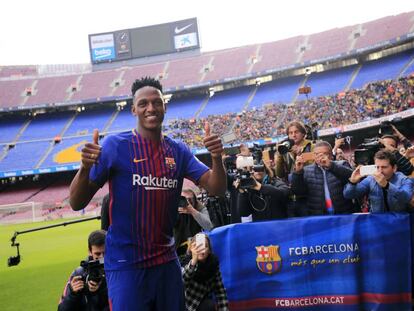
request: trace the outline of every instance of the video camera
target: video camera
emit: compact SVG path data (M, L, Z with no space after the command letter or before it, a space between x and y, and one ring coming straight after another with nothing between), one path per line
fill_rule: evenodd
M356 164L361 165L369 165L374 164L374 154L382 148L384 148L384 145L379 142L379 137L374 137L376 138L370 138L366 139L365 138L363 143L357 146L354 153L355 161Z
M102 257L101 259L84 261L81 261L80 266L83 268L82 279L86 284L89 281L93 281L97 283L98 283L103 279L105 278L104 264L104 260Z
M277 152L278 150L279 154L283 155L289 152L293 146L294 145L294 141L291 139L286 139L282 141L281 141L277 147Z
M389 135L394 135L394 133L393 129L391 125L395 125L398 122L402 120L402 118L400 117L398 117L391 120L382 121L380 124L379 129L379 134L380 136Z

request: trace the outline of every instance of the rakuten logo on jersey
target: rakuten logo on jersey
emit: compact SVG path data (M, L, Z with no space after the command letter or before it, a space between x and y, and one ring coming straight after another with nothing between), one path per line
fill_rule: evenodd
M138 174L133 174L133 176L132 180L133 186L143 186L147 190L163 190L176 189L178 185L178 180L176 179L169 179L166 177L156 177L151 175L147 176L141 176Z

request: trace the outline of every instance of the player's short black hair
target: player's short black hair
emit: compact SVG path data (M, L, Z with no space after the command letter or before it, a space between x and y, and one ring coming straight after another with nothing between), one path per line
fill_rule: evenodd
M143 77L134 81L131 88L133 98L137 90L144 87L149 86L153 87L157 89L162 93L163 93L162 85L161 85L160 81L154 78L150 77L146 76L148 77Z

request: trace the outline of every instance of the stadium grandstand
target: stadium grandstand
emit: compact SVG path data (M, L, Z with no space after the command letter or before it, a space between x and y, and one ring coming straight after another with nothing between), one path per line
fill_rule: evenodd
M353 147L365 136L373 136L381 121L402 117L401 125L413 132L412 119L414 112L414 11L384 18L362 24L333 29L310 35L204 53L185 53L179 57L174 55L146 57L144 61L127 60L105 64L6 66L0 67L0 176L1 180L0 223L72 217L81 213L72 211L68 204L68 185L79 165L81 146L92 138L93 129L98 129L101 137L134 128L136 120L130 116L131 97L130 86L135 79L142 76L152 76L160 79L168 96L168 110L164 124L165 132L175 138L184 141L191 146L194 153L202 155L202 130L205 119L212 122L214 132L220 134L235 133L234 144L246 143L263 145L277 142L285 137L284 126L292 120L300 120L307 124L318 124L319 135L331 140L339 132L354 136ZM82 213L94 215L99 211L100 201L108 190L105 186ZM303 87L309 87L307 94L300 94Z

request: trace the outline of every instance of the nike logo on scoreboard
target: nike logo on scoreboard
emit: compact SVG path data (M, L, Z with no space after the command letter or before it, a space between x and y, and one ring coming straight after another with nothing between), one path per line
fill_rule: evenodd
M182 32L192 26L192 22L191 24L185 26L181 28L175 27L175 34L178 34Z

